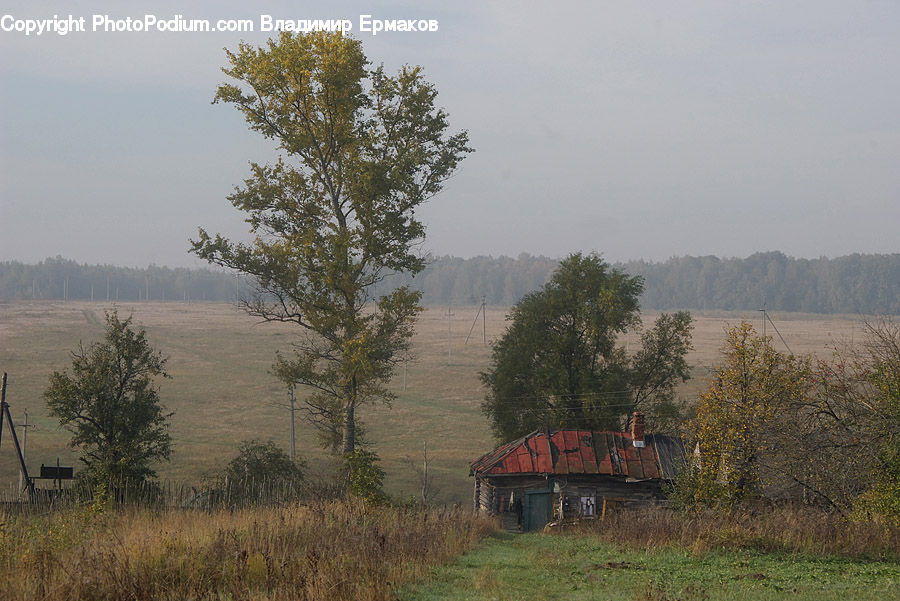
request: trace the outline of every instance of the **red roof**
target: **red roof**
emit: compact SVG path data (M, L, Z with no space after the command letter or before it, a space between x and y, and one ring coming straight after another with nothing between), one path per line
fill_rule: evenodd
M574 430L539 431L497 448L471 463L471 474L490 475L529 474L598 474L643 479L673 478L679 464L684 458L684 450L680 442L661 435L649 435L645 437L646 447L634 447L630 433Z

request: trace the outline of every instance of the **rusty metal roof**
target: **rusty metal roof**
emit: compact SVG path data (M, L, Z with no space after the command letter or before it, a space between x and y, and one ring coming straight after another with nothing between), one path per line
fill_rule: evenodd
M630 433L575 430L558 430L554 431L537 431L517 440L498 447L470 464L470 475L551 474L596 474L627 477L637 479L673 479L685 458L684 447L680 440L657 434L645 436L646 447L638 448L633 445Z

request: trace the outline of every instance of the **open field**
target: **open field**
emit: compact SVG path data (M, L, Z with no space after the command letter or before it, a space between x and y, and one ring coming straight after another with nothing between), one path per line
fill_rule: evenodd
M171 462L158 467L161 478L194 483L213 473L235 454L239 441L250 438L273 439L287 448L289 436L287 392L268 371L277 349L288 349L294 332L288 325L261 324L226 303L122 303L118 310L123 317L133 313L136 324L146 327L151 344L169 357L168 370L172 378L161 382L161 397L175 414L170 422L176 443ZM414 342L416 360L408 365L404 390L402 369L392 383L398 397L392 408L372 407L362 412L369 438L387 470L388 491L395 496L415 495L418 489L411 462L420 463L423 442L427 440L431 468L440 491L436 501L468 503L470 492L467 463L493 446L489 428L479 409L483 393L477 374L489 364L490 348L482 344L481 321L476 325L468 345L464 341L478 307L453 307L450 322L449 359L447 308L431 308L422 313ZM37 471L42 463L76 464L72 452L66 446L69 436L48 415L41 396L50 373L70 366L70 351L101 337L107 304L98 302L22 302L0 303L0 371L9 372L8 400L15 420L20 423L27 408L31 427L27 435L27 462L30 471ZM773 319L793 352L828 355L830 345L859 336L859 320L849 317L775 313ZM760 327L759 312L737 313L707 313L695 315L694 351L689 358L696 378L682 387L680 394L692 399L717 357L725 326L747 318ZM297 412L298 454L308 459L313 470L327 470L329 457L317 446L314 433ZM16 483L16 461L6 430L0 449L0 487ZM489 341L503 332L506 308L487 308L487 336ZM628 336L627 345L636 346L637 335ZM644 322L649 326L654 316L647 315Z

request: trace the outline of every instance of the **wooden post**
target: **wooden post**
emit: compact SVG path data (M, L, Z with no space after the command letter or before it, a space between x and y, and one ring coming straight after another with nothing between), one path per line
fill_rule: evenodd
M290 432L290 456L291 462L295 462L295 401L294 386L292 383L289 387L290 417L291 415Z
M602 504L601 521L605 521L605 518L607 506L607 501L606 497L602 497Z
M4 413L1 407L5 407L6 403L5 399L6 395L7 381L7 375L5 371L2 376L2 384L0 384L0 447L2 447L2 436Z
M423 443L423 466L421 496L423 505L427 504L428 488L428 466L427 443L426 439Z
M483 325L483 344L486 345L486 296L483 295L481 309L482 313Z
M28 476L27 469L10 412L8 403L5 401L7 385L7 374L5 371L2 376L2 383L0 383L0 409L2 409L2 414L9 423L13 441L19 461L20 466L25 482L25 486L29 493L29 500L33 497L34 490L32 482ZM0 418L0 429L2 429L2 418Z

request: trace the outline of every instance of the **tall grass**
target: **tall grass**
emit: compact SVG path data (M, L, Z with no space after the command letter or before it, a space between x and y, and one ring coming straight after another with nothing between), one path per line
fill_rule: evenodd
M880 521L852 521L835 514L804 506L781 506L777 507L743 507L729 511L711 510L684 512L660 508L641 508L609 513L604 520L581 522L570 529L574 532L595 535L606 541L629 547L650 548L664 546L687 548L697 553L717 549L745 549L763 552L782 552L878 559L900 559L900 529Z
M0 566L7 578L0 580L0 599L11 601L38 599L49 601L77 599L118 600L164 599L193 600L388 600L396 587L422 576L429 568L463 552L496 528L494 521L455 510L432 510L417 508L369 508L360 504L334 502L230 511L167 510L158 512L136 509L113 512L91 507L57 512L46 516L0 515Z

